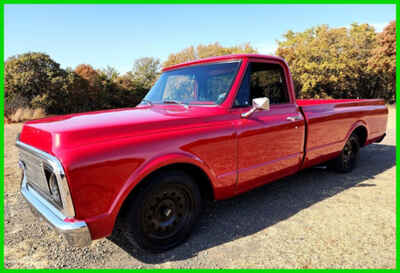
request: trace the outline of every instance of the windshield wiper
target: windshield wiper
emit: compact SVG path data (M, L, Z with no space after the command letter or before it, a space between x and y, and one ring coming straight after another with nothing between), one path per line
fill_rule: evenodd
M177 100L164 100L163 103L166 104L183 104L183 103Z
M150 100L144 99L139 103L143 104L141 103L146 103L150 105L151 107L153 104Z
M165 100L164 99L163 104L177 104L185 106L185 108L188 108L188 104L186 103L180 102L182 101L174 100Z

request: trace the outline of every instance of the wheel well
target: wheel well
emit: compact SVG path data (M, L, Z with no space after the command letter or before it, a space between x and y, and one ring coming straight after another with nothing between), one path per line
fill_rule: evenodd
M199 187L200 191L202 195L203 199L211 201L214 200L214 193L211 181L205 172L200 168L194 165L185 163L177 163L175 164L168 165L158 169L151 173L147 176L135 186L124 201L122 205L118 214L118 217L124 217L125 213L129 208L129 204L137 191L146 184L146 182L153 176L161 172L172 169L185 171L189 175L193 178Z
M358 137L360 142L360 147L364 146L366 142L367 138L367 130L364 126L360 126L356 128L353 132L354 135L355 133Z

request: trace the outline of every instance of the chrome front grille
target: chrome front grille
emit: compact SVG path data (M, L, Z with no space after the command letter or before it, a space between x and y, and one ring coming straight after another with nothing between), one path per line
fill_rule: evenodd
M19 164L23 170L24 175L21 187L29 192L30 188L53 205L55 211L57 211L66 217L75 217L75 212L67 180L64 171L64 169L60 161L52 155L22 142L17 139L16 145L19 149L19 153L20 159ZM51 194L51 189L48 184L51 184L54 190L54 185L60 194ZM57 196L59 200L57 201Z
M50 196L49 188L44 170L44 165L43 161L39 158L28 152L20 150L20 159L23 163L25 168L25 173L26 179L28 184L32 185L32 186L48 196Z

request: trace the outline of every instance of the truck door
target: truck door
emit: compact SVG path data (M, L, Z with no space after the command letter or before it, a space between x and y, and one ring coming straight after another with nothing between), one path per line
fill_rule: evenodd
M238 192L244 191L295 172L300 168L303 154L305 131L305 121L288 89L289 83L284 73L289 73L280 62L269 61L250 61L233 105L233 110L241 114L250 110L253 98L267 97L270 101L270 110L258 110L246 118L239 117L237 132L238 150Z

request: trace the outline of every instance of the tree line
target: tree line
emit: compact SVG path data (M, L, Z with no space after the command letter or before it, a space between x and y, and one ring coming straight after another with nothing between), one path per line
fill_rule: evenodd
M114 68L109 66L103 69L96 69L88 64L81 64L74 69L70 68L64 69L46 53L31 52L10 57L5 62L5 117L10 120L20 109L42 109L45 114L62 114L114 108L131 107L138 104L160 75L160 68L196 59L222 55L244 53L258 53L257 49L248 43L226 48L217 42L206 45L191 46L169 56L162 65L158 58L146 57L134 61L132 70L122 75ZM350 28L331 28L326 25L317 26L302 32L287 31L279 43L275 54L285 58L292 72L298 98L383 98L389 103L395 102L395 45L396 41L395 20L380 33L376 33L374 28L367 24L352 24Z
M326 25L318 26L305 31L296 33L289 31L285 34L283 41L279 41L279 45L276 54L284 58L288 63L293 76L297 96L301 98L383 98L389 103L394 103L395 99L396 44L395 21L392 21L382 32L377 34L372 26L365 24L352 24L350 28L330 28Z

